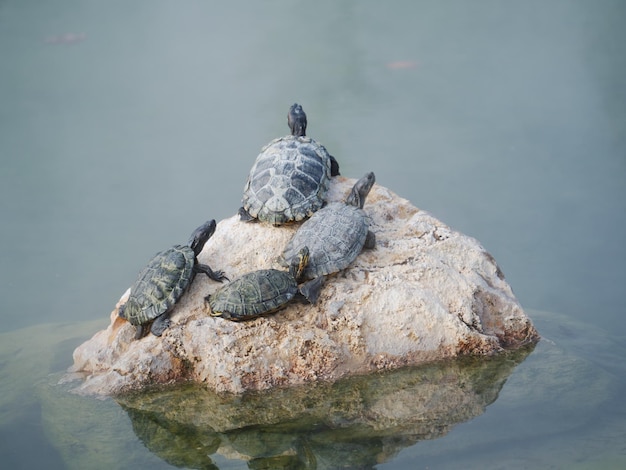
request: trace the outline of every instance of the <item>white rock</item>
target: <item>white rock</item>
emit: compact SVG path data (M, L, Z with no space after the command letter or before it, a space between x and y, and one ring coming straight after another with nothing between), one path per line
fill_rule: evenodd
M111 324L75 350L72 372L82 374L85 380L76 388L79 392L109 395L158 383L188 380L204 383L215 390L239 393L246 390L298 384L316 380L334 380L344 376L464 355L489 355L507 348L515 348L539 338L536 330L516 299L493 258L476 240L451 229L428 213L417 208L380 185L375 185L367 199L364 209L371 217L378 248L362 252L347 270L328 278L316 305L294 303L273 315L239 323L210 316L203 298L221 286L200 273L188 293L180 300L172 314L172 326L159 338L152 335L133 341L134 327L117 317L117 308L127 298L127 291L111 314ZM256 223L242 223L234 216L221 222L199 257L200 261L225 272L231 279L253 270L270 267L281 268L275 261L298 225L277 227ZM335 177L328 196L329 201L343 200L356 180Z

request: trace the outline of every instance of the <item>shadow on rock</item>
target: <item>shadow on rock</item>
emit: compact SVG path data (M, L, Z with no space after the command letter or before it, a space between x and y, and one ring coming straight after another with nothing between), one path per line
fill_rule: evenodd
M217 394L194 384L153 390L116 397L118 402L130 417L135 433L148 449L170 464L181 467L201 469L219 468L211 457L217 454L227 459L245 460L251 469L274 468L322 469L327 468L370 468L390 459L401 450L419 441L443 436L457 424L481 415L489 404L493 403L510 374L535 348L531 345L520 350L488 358L468 358L347 379L332 383L320 383L310 386L250 393L243 395Z

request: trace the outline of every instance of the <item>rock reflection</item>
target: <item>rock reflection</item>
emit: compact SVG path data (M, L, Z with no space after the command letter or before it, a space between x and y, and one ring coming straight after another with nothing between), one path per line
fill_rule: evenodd
M500 390L513 370L535 348L531 345L518 351L503 354L490 358L469 358L347 379L334 383L321 383L310 386L250 393L241 396L221 395L192 384L125 395L116 399L129 415L136 435L156 455L175 466L199 469L219 468L213 461L216 454L226 458L245 460L250 469L281 469L370 468L390 459L401 450L421 440L441 437L457 424L481 415L486 407L497 399Z

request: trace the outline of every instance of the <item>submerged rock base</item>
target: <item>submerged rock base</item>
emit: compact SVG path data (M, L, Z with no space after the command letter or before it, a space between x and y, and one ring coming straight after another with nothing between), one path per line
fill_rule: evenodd
M418 209L383 186L375 185L368 197L364 209L371 218L371 229L377 236L377 248L362 252L348 269L328 278L316 305L294 303L273 315L238 323L210 316L203 298L221 286L200 274L173 310L171 327L160 337L149 335L137 341L133 340L135 328L117 316L117 310L127 297L126 292L111 314L111 324L75 350L72 372L82 374L84 379L77 388L78 392L108 395L120 393L154 384L190 380L202 383L219 392L239 392L325 380L331 381L349 375L422 363L464 355L490 355L506 349L514 349L538 339L538 333L520 306L492 256L474 239L451 229L428 213ZM276 260L298 225L275 227L257 223L243 223L235 216L220 222L214 235L206 244L198 260L223 271L232 279L253 270L271 267L280 268ZM343 200L356 180L335 177L328 195L329 202Z

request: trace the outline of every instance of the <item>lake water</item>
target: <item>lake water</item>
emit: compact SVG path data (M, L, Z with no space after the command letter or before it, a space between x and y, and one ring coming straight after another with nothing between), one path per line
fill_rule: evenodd
M626 221L626 58L624 54L626 5L622 0L434 1L169 1L0 0L0 300L0 468L389 468L626 468L626 339L623 301ZM241 425L209 433L151 405L77 398L55 384L77 345L107 324L109 311L155 251L186 240L190 230L209 218L223 219L236 213L247 173L262 144L287 132L286 109L297 100L309 116L308 132L338 158L343 176L355 177L374 170L379 182L458 230L477 238L496 258L517 296L544 338L529 355L480 364L460 362L341 384L315 395L312 411L339 401L341 420L320 424L321 410L265 423L248 417ZM344 413L355 406L348 399L352 390L385 390L376 396L363 392L363 415L369 416L384 397L404 396L409 410L413 396L425 396L433 383L454 394L460 383L473 385L466 413L434 413L423 426L384 414L366 423ZM260 403L300 402L296 395L267 395L219 405L225 414ZM169 402L188 399L184 389Z

